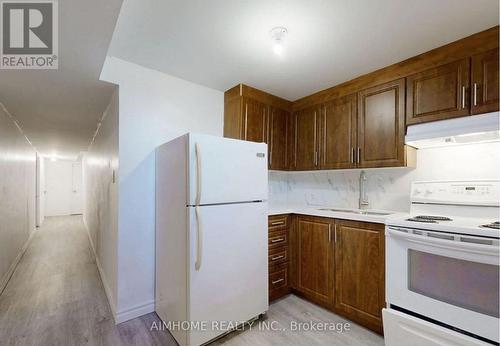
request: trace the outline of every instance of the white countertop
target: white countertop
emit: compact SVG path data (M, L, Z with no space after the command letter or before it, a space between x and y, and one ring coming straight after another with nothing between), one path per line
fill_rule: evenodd
M385 223L385 220L390 217L392 218L398 215L404 215L404 213L384 210L368 209L362 211L371 212L388 213L388 215L375 215L347 212L347 210L354 210L351 209L332 206L298 207L275 207L271 206L268 211L268 215L293 214L307 215L314 216L358 221L378 223ZM339 211L321 210L319 209L327 209L327 208L340 210ZM346 210L346 212L340 211L341 210Z

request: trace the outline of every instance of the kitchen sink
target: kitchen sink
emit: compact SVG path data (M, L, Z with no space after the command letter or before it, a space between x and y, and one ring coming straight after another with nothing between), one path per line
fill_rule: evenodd
M384 212L379 212L362 210L344 209L325 208L321 208L317 210L325 211L340 212L357 214L364 215L375 215L384 216L389 215L392 213Z

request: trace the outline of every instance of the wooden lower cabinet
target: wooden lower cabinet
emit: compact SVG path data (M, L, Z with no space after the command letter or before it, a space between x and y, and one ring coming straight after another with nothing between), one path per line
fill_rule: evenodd
M268 238L268 243L269 287L269 302L290 293L289 275L289 260L290 256L289 251L289 233L290 219L289 215L277 215L268 217L268 229L269 233Z
M379 224L300 215L292 215L291 220L290 238L287 255L290 260L286 279L293 292L342 316L379 333L383 333L381 311L385 304L385 260L384 225Z
M382 309L385 305L385 258L384 225L353 221L336 220L335 227L336 236L335 251L335 309L340 313L350 319L378 332L382 333Z
M296 272L297 278L297 289L306 297L313 301L322 305L332 306L334 297L333 275L334 255L334 248L332 240L332 235L334 223L332 219L302 216L298 216L296 224L296 244L297 268Z

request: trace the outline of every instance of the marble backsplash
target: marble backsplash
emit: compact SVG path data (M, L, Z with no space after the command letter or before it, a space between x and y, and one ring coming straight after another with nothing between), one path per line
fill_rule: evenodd
M368 208L408 212L410 203L409 192L412 181L435 180L464 180L487 179L500 179L500 143L478 144L436 148L421 149L417 150L417 168L409 168L366 169L367 183L367 195L370 204ZM359 188L359 175L361 170L338 170L311 172L281 172L273 171L269 172L269 204L271 208L278 207L330 206L352 208L358 208Z

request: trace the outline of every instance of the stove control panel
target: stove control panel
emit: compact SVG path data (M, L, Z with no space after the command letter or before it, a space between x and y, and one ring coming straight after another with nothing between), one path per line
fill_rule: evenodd
M424 203L454 205L500 206L500 180L476 180L474 181L441 181L413 182L411 192L411 203Z

